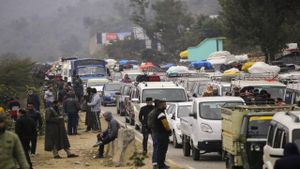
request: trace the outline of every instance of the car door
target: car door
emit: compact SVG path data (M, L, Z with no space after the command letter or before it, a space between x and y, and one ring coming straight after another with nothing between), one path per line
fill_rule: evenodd
M169 123L171 129L173 129L172 122L172 116L174 115L172 115L174 111L175 105L176 104L171 104L168 108L166 112L167 119Z

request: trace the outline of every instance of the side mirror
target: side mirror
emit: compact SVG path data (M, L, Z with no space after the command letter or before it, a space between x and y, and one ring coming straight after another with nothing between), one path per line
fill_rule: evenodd
M137 98L132 98L131 101L135 103L138 103L139 101L139 99Z
M189 116L195 118L196 120L197 116L195 113L194 113L190 113Z

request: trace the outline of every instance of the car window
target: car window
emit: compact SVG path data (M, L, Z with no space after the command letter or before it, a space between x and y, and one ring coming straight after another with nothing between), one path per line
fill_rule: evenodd
M300 150L300 129L294 129L292 133L292 142L296 144L299 150Z
M282 148L286 145L287 141L287 135L285 131L284 131L282 135L282 139L281 148Z
M189 116L189 115L191 112L191 105L186 105L182 106L179 106L177 112L178 110L177 115L178 118L185 117Z
M249 118L248 128L248 132L247 137L250 138L267 138L267 135L270 124L271 119L272 121L272 116L253 116Z
M200 117L204 119L213 120L221 120L221 107L234 107L238 105L243 105L243 102L226 102L222 101L224 102L205 102L199 103L199 109Z
M174 105L170 105L167 110L167 114L171 114L172 112L173 107L174 109Z
M276 132L275 133L274 144L273 148L281 148L281 143L282 137L283 131L284 133L283 129L277 128Z
M274 125L270 125L268 135L267 144L270 146L272 146L274 135L275 126Z

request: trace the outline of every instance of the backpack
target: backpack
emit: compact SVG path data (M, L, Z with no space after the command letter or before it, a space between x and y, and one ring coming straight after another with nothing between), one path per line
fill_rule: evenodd
M149 129L153 129L155 126L157 115L157 109L155 108L148 114L147 125Z

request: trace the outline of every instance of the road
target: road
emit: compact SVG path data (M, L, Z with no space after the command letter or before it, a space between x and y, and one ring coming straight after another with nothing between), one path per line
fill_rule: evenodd
M167 156L168 161L176 164L181 167L188 169L202 169L200 168L207 169L225 169L225 165L224 161L222 161L219 155L213 153L209 154L204 154L206 155L201 156L200 161L193 161L191 157L184 157L183 154L182 149L175 149L170 143L168 151ZM129 128L134 129L134 127L129 125L125 123L125 118L120 116L116 113L116 107L104 107L103 106L102 111L111 111L116 119L123 125L125 126L125 125ZM136 138L141 141L142 139L142 135L140 132L135 130ZM149 144L153 143L151 142L151 140Z

